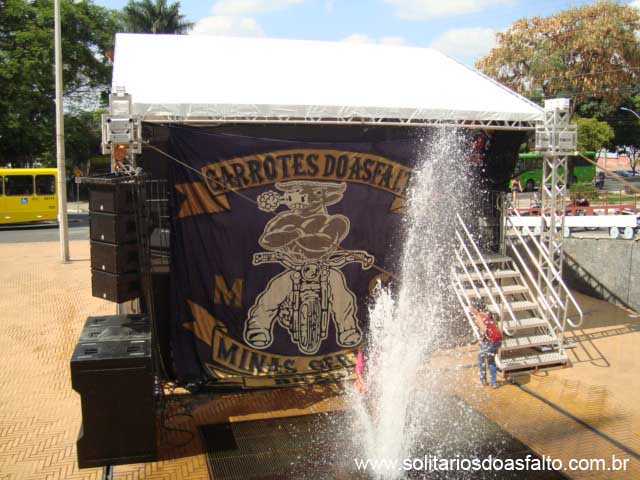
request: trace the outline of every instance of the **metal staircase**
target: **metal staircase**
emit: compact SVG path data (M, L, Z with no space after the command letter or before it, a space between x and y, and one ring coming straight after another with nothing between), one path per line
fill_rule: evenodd
M549 256L543 245L526 229L523 236L519 231L516 236L502 237L502 254L482 252L473 236L458 214L456 261L452 271L453 289L476 338L480 341L480 335L470 313L469 307L472 299L482 297L500 325L504 338L496 359L497 368L508 375L524 374L531 371L564 367L569 365L564 335L567 324L576 327L582 323L582 311L562 280L559 272L552 270L555 275L541 274L554 266L547 263L543 268L542 262ZM568 317L569 305L577 312L578 320L574 321ZM509 217L505 215L503 230L508 228ZM555 285L561 285L560 289L551 288L551 281Z

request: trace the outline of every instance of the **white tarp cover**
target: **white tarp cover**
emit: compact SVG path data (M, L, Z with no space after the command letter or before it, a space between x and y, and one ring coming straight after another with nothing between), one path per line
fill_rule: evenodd
M296 119L343 119L358 118L410 121L504 121L527 122L540 120L543 116L541 108L496 82L432 49L389 45L192 35L163 35L117 34L112 87L122 87L132 96L135 114L146 117L167 116L182 118L200 117L248 119L257 118Z

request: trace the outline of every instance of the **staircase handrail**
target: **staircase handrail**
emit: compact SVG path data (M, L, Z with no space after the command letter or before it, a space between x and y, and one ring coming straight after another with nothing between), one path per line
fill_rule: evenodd
M553 275L553 279L557 281L566 297L572 304L577 312L580 320L576 323L567 317L567 322L575 329L583 324L584 315L577 301L563 280L561 274L555 267L549 256L549 252L545 245L540 242L526 225L523 229L527 236L532 241L551 270ZM512 229L518 234L520 233L509 217L508 212L513 212L515 216L522 218L522 216L518 210L512 207L510 200L506 199L505 217L507 222L511 225ZM532 258L541 274L541 276L546 277L543 273L536 259ZM566 316L568 309L568 305L565 301L564 309ZM556 299L559 303L559 305L563 305L563 303L556 294ZM526 243L521 240L521 243L526 246ZM551 288L549 289L555 293L555 289Z
M543 278L547 284L549 291L551 291L557 303L562 309L563 313L561 323L553 308L549 304L536 279L534 278L515 243L510 239L508 239L508 244L516 256L529 277L530 283L534 285L538 293L538 304L542 303L546 312L551 316L557 327L558 344L561 352L564 344L564 335L566 328L566 324L568 320L568 296L564 304L560 299L555 289L546 275L539 275L538 278ZM520 241L523 246L529 255L537 270L541 273L541 268L536 258L516 228L512 225ZM511 223L508 219L506 223Z
M456 234L460 243L464 250L470 263L473 267L478 276L479 281L481 282L483 287L487 292L491 303L499 313L502 310L495 301L492 293L484 279L473 257L464 242L458 231L456 231ZM473 284L473 281L470 276L463 261L458 254L459 261L466 273L468 281ZM482 298L479 291L474 285L474 288L479 297ZM502 327L508 335L513 334L507 330L509 329ZM513 312L511 312L512 317L515 318ZM491 274L489 269L486 270Z
M538 295L538 298L544 308L544 311L551 316L558 329L563 331L564 327L547 301L538 283L523 259L521 254L512 241L508 238L507 242L511 247L519 262L523 268L530 282L534 287ZM514 263L514 268L521 273L519 268Z
M511 202L507 199L505 203L505 213L506 221L512 228L527 251L535 266L547 283L550 291L552 291L558 304L564 308L563 323L568 322L574 329L579 327L583 324L584 315L578 303L563 280L560 272L556 269L548 255L548 252L539 241L532 233L528 227L524 227L523 230L535 246L551 271L554 279L558 282L567 300L571 302L578 314L579 320L575 323L568 316L568 304L560 299L556 291L552 286L549 279L542 271L542 266L532 253L523 238L518 229L513 223L510 218L509 212L514 212L517 217L522 217L516 208L510 208ZM549 228L555 228L555 226L549 226Z
M536 281L521 255L515 243L507 237L507 241L512 250L516 255L520 263L525 270L530 281L534 286L543 302L546 311L550 313L559 329L565 330L564 329L552 308L546 300L538 282ZM507 215L507 223L510 224L523 247L538 271L540 271L539 263L535 255L525 241L521 234L511 221L511 220ZM561 305L563 303L547 276L541 275L552 293L557 303ZM528 227L526 227L528 232Z
M488 266L481 252L458 212L456 216L466 235L478 256L492 283L499 295L502 301L502 305L506 306L507 311L514 322L517 320L515 315L509 303L506 299L502 290L499 286L492 272ZM465 242L457 229L455 232L471 263L476 271L483 286L486 290L491 301L497 312L501 313L503 309L499 307L495 301L491 290L487 285L482 276ZM509 331L501 317L500 321L502 329L507 335L513 335L513 332Z
M459 293L464 291L464 288L454 269L452 269L452 275L457 287L454 291L459 302L463 308L464 313L468 321L477 340L480 341L481 339L477 326L471 317L470 312L470 301L463 302L463 299L468 300L466 296ZM471 278L458 251L454 251L455 254L458 261L464 270L466 279L472 286L476 295L480 296L480 292Z

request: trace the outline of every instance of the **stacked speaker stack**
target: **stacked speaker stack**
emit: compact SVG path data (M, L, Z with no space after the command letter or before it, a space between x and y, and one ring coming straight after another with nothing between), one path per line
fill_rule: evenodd
M116 178L98 178L85 179L89 189L90 229L91 248L92 292L93 296L118 303L122 303L140 296L140 282L138 252L138 240L136 219L135 184Z
M82 425L77 443L78 466L84 468L151 461L156 460L156 425L154 395L154 377L152 365L151 346L152 335L148 318L140 315L115 315L88 318L71 359L71 376L73 389L80 394L82 410Z

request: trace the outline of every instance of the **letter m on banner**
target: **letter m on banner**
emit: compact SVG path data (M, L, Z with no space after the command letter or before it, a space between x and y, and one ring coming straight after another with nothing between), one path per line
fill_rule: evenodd
M230 289L222 275L215 275L214 286L214 304L224 304L227 306L242 308L242 303L243 279L239 278L234 279Z

